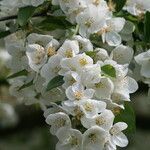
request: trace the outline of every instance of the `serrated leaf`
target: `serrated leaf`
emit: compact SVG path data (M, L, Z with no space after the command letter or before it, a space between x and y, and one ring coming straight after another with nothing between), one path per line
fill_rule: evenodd
M12 33L9 31L0 31L0 39L3 38L4 38L10 34Z
M146 42L150 42L150 12L147 11L145 15L144 28L144 34L145 40Z
M125 132L129 134L135 133L136 129L136 122L135 113L133 108L131 104L132 103L126 102L124 106L125 106L125 109L123 110L121 110L120 114L118 114L115 118L115 123L120 122L124 122L128 124L128 127L126 131Z
M115 78L116 76L116 71L114 67L108 64L109 65L105 65L101 67L101 69L105 75Z
M65 20L65 17L61 17L60 15L60 17L56 16L50 16L48 17L41 22L41 23L37 25L38 28L42 30L49 31L57 29L67 29L73 26L72 24Z
M48 91L55 88L60 86L64 83L63 76L59 76L61 75L55 77L51 80L50 81L47 86L47 89L46 90Z
M27 70L24 70L20 71L11 75L6 78L9 79L15 78L21 76L27 76L28 75L28 71Z
M31 81L30 82L25 84L18 89L18 91L19 91L28 87L32 86L33 84L33 80Z
M36 8L32 6L28 6L26 7L20 8L18 14L18 19L17 20L19 25L21 26L25 26L33 15L36 9Z

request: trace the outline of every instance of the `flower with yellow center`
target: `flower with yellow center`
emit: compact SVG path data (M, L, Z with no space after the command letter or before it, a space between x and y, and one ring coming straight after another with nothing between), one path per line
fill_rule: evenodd
M46 118L46 120L47 124L51 125L51 129L50 130L53 135L54 135L62 128L66 127L70 128L71 126L71 122L69 116L67 114L60 112L59 113L51 114Z
M66 95L69 100L73 100L74 101L75 100L80 101L78 100L88 99L93 97L94 91L93 89L85 89L83 85L77 82L78 83L75 83L71 86L66 89Z
M82 99L83 95L84 96L82 92L78 91L77 90L74 94L76 99L78 100Z
M100 127L96 126L94 126L90 128L84 133L83 138L83 144L84 150L92 150L97 149L95 150L102 149L104 148L104 143L105 145L107 138L108 140L108 134L105 130Z
M81 58L80 60L79 58L79 62L81 66L84 66L88 64L87 60L85 58Z
M71 49L67 49L65 52L65 56L68 58L74 57L73 56L73 51Z

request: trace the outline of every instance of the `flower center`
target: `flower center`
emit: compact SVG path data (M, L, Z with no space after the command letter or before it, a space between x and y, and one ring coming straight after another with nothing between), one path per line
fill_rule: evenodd
M95 86L97 88L105 88L104 84L100 82L98 83L96 83Z
M83 93L79 91L76 91L74 94L76 99L79 100L83 97Z
M106 122L105 118L101 117L97 117L99 118L96 118L96 125L100 126L106 123Z
M54 125L59 128L65 126L66 122L67 121L62 118L58 118L54 121Z
M65 52L65 56L68 58L69 58L73 57L73 53L71 49L67 49Z
M56 50L55 47L49 47L47 51L47 54L49 57L52 56L56 54Z
M94 144L95 143L97 142L97 138L96 133L91 133L89 136L90 142Z
M115 135L119 133L118 129L116 127L112 127L110 130L110 134L113 135Z
M94 18L90 18L86 21L84 22L86 23L84 23L87 28L90 28L94 22L93 19Z
M79 140L74 136L70 136L69 141L70 142L72 147L79 145Z
M83 66L87 65L88 63L86 59L85 58L81 58L79 61L80 65Z
M91 112L93 110L94 106L93 104L87 102L87 103L84 104L84 106L85 110Z
M101 0L93 0L93 2L92 3L97 6L99 5Z

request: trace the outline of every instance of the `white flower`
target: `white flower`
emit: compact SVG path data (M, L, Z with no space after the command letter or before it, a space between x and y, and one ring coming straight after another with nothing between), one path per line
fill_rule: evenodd
M126 147L128 144L128 139L127 138L122 131L126 129L127 128L127 124L123 122L119 122L115 124L114 124L112 128L111 128L109 132L111 136L111 140L112 144L116 145L120 147Z
M104 148L104 146L107 141L109 136L107 132L102 128L97 126L93 126L93 127L87 130L83 135L83 149L86 150L103 150Z
M150 10L150 5L149 0L143 0L145 1L139 0L128 0L124 9L125 9L130 13L136 16L139 16L145 13L145 12Z
M70 58L66 58L62 59L60 63L61 69L59 72L59 75L63 75L64 76L69 72L73 71L74 72L78 71L77 70L76 66L73 64L75 64L74 59Z
M117 98L116 101L120 99L120 98L124 98L121 100L125 100L126 99L128 101L130 97L129 95L130 93L134 93L138 88L138 85L136 81L132 78L128 76L124 77L124 78L114 81L115 88L114 91L114 93L118 94L115 96L115 95L113 96Z
M78 35L77 35L72 38L76 40L77 40L79 44L80 51L84 52L89 51L93 51L93 46L90 40L86 38L84 38Z
M74 116L78 119L81 120L82 125L86 127L86 125L88 121L88 119L93 117L99 113L103 112L106 108L106 103L104 102L91 99L86 99L88 100L83 100L75 102L69 100L62 103L62 106L64 109L66 111L73 116Z
M59 42L57 40L53 39L46 45L46 47L45 48L47 52L48 57L50 57L56 54L57 53L56 50L57 50L59 46Z
M79 83L76 83L66 89L66 95L69 100L73 100L80 101L78 100L88 99L92 98L94 94L94 90L92 89L85 89L84 86Z
M68 71L65 75L63 79L64 80L64 84L61 86L65 89L66 89L70 86L77 82L80 82L80 77L77 72L72 71Z
M59 141L56 146L56 150L82 150L82 134L79 130L66 128L64 128L60 129L57 133L57 137L59 140Z
M44 47L45 48L48 43L51 42L52 38L53 40L53 37L49 35L45 35L34 33L30 34L27 38L27 44L38 44Z
M99 61L104 61L108 59L110 59L108 53L105 49L100 48L96 48L95 51L99 51L96 53L96 60Z
M106 8L101 9L97 9L97 7L95 5L89 4L85 10L76 17L77 22L79 25L79 32L81 36L85 37L89 37L89 35L97 32L102 28L105 22L105 20L107 17L108 9Z
M95 91L95 96L100 99L110 99L111 95L112 94L114 89L114 85L112 81L108 78L106 77L102 77L100 81L101 82L96 83L93 88Z
M76 18L87 6L85 1L83 0L72 0L70 1L69 1L68 5L65 6L67 6L66 13L65 11L68 20L73 24L77 23L76 22Z
M93 59L84 53L83 54L79 54L72 58L66 58L62 60L60 64L61 64L61 70L59 72L60 75L65 75L68 71L72 71L77 72L81 70L87 66L92 65L93 63Z
M133 54L134 52L132 48L122 45L117 46L114 50L113 48L113 51L111 53L110 57L114 60L119 64L127 64L128 63L129 64L133 57Z
M101 69L100 64L96 64L92 65L89 65L81 70L80 73L81 77L81 81L83 85L89 88L93 87L94 84L95 86L95 84L100 82L101 76Z
M103 28L99 30L98 34L102 35L102 39L104 43L105 41L109 44L107 45L113 46L117 46L121 44L121 37L118 33L122 30L125 24L125 19L123 18L119 18L119 17L117 18L113 18L106 20L106 24Z
M96 115L91 118L88 119L87 122L84 122L84 126L87 128L91 128L91 127L96 125L101 127L106 130L109 130L113 124L114 118L115 117L113 113L109 110L105 110L99 114Z
M86 99L88 100L83 100L79 102L80 106L82 106L83 109L85 113L86 118L89 118L94 116L95 115L104 111L106 107L106 103L101 101L90 99Z
M71 58L77 56L75 55L79 53L79 46L77 41L66 40L60 48L59 48L57 53L61 55L66 58Z
M142 76L148 78L150 78L150 50L146 51L148 52L144 52L136 56L135 57L136 62L140 65L141 65L141 71L140 71Z
M57 112L59 113L51 114L46 118L46 123L50 125L51 125L51 126L50 130L51 134L56 135L58 131L62 128L67 127L67 128L71 128L71 122L69 116L66 114L61 112Z
M80 120L82 125L86 128L88 128L90 126L89 123L90 119L91 119L95 116L102 112L106 109L106 103L104 102L91 99L86 99L88 100L82 100L77 102L73 102L69 100L62 103L62 106L66 112L67 112L73 116L78 120Z
M88 66L93 64L93 59L84 53L82 54L80 54L74 57L73 60L74 61L74 65L77 69L78 70L82 69Z
M46 63L47 59L47 57L45 49L41 46L37 44L32 44L27 46L26 54L28 58L29 62L29 65L34 71L39 72L40 68Z
M57 76L60 69L60 62L62 58L62 56L58 54L56 55L51 56L46 64L42 67L41 72L41 76L46 79L46 83L47 83L56 76Z

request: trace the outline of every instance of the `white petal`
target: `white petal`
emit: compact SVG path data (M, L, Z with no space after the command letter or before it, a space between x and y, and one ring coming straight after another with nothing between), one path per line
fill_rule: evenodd
M130 63L131 59L132 61L133 55L133 49L129 47L121 45L117 47L112 51L111 55L113 60L115 60L117 63L122 64Z
M114 86L112 82L109 78L101 78L100 82L96 84L95 85L94 90L95 88L95 96L100 99L109 99L114 89Z
M122 147L126 147L128 144L128 140L126 136L122 133L122 132L118 134L113 136L112 138L112 142L116 144L117 146Z
M121 37L117 32L111 31L112 32L108 32L106 35L106 42L111 46L117 46L121 44Z
M141 68L141 75L147 78L150 78L150 62L146 62L148 63L143 64Z

